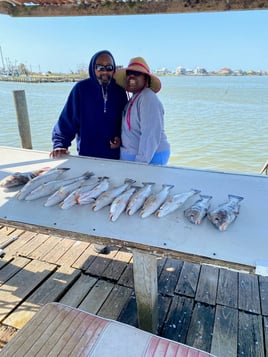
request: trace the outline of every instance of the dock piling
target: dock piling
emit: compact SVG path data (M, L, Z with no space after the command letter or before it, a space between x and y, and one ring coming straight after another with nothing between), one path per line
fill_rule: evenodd
M17 118L19 132L21 140L21 144L22 148L28 149L32 149L31 133L29 120L27 106L25 92L24 90L14 90L13 93L15 103Z

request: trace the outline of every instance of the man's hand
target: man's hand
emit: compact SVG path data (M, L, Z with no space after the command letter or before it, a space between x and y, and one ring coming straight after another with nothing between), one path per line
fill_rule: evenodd
M70 154L71 153L67 150L69 149L63 148L58 148L54 149L51 153L50 151L49 157L52 158L58 158L62 156Z

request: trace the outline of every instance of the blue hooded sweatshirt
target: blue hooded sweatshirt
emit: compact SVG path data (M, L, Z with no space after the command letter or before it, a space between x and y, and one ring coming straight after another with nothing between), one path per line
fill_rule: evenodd
M111 159L120 159L120 149L110 149L110 141L116 137L120 137L121 128L122 112L127 102L127 96L125 90L114 82L113 78L107 88L107 95L106 112L104 109L104 101L102 88L97 79L95 73L95 69L96 59L103 53L107 54L112 57L114 69L116 65L112 54L108 51L104 50L97 53L92 57L89 66L89 78L80 81L76 83L70 93L66 103L54 128L52 133L53 149L60 148L69 148L72 142L76 137L77 150L79 155Z

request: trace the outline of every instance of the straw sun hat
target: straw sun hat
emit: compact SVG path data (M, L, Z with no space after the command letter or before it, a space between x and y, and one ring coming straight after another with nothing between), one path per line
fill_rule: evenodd
M145 60L141 57L136 57L131 59L127 68L120 69L114 73L114 78L118 85L119 85L125 89L127 88L126 71L129 70L135 71L146 74L150 77L150 87L156 94L161 88L161 83L158 77L150 73L150 69L148 65Z

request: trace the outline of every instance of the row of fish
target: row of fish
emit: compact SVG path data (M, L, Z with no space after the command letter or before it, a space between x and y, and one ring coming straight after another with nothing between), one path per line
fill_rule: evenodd
M58 204L62 209L67 209L78 204L83 205L93 203L92 208L94 212L110 205L109 220L115 222L124 211L130 216L139 211L140 217L145 218L153 214L159 218L163 217L177 210L195 196L199 194L199 199L188 208L183 211L185 216L192 224L200 224L206 216L213 225L221 231L225 231L228 227L236 218L239 213L240 207L240 203L243 197L235 195L228 195L228 200L217 207L213 210L210 210L210 203L213 196L201 195L200 190L192 189L185 192L170 195L170 191L175 185L163 184L161 189L157 192L153 192L154 183L150 182L144 183L142 187L135 186L135 180L128 179L121 185L111 188L109 177L93 177L95 173L87 171L81 176L68 179L64 179L64 173L68 172L69 168L64 168L48 169L44 169L30 173L15 173L12 181L12 175L1 181L0 185L6 188L13 187L19 185L24 185L17 195L17 199L30 201L43 197L49 196L44 204L47 208ZM29 179L25 185L25 177Z

